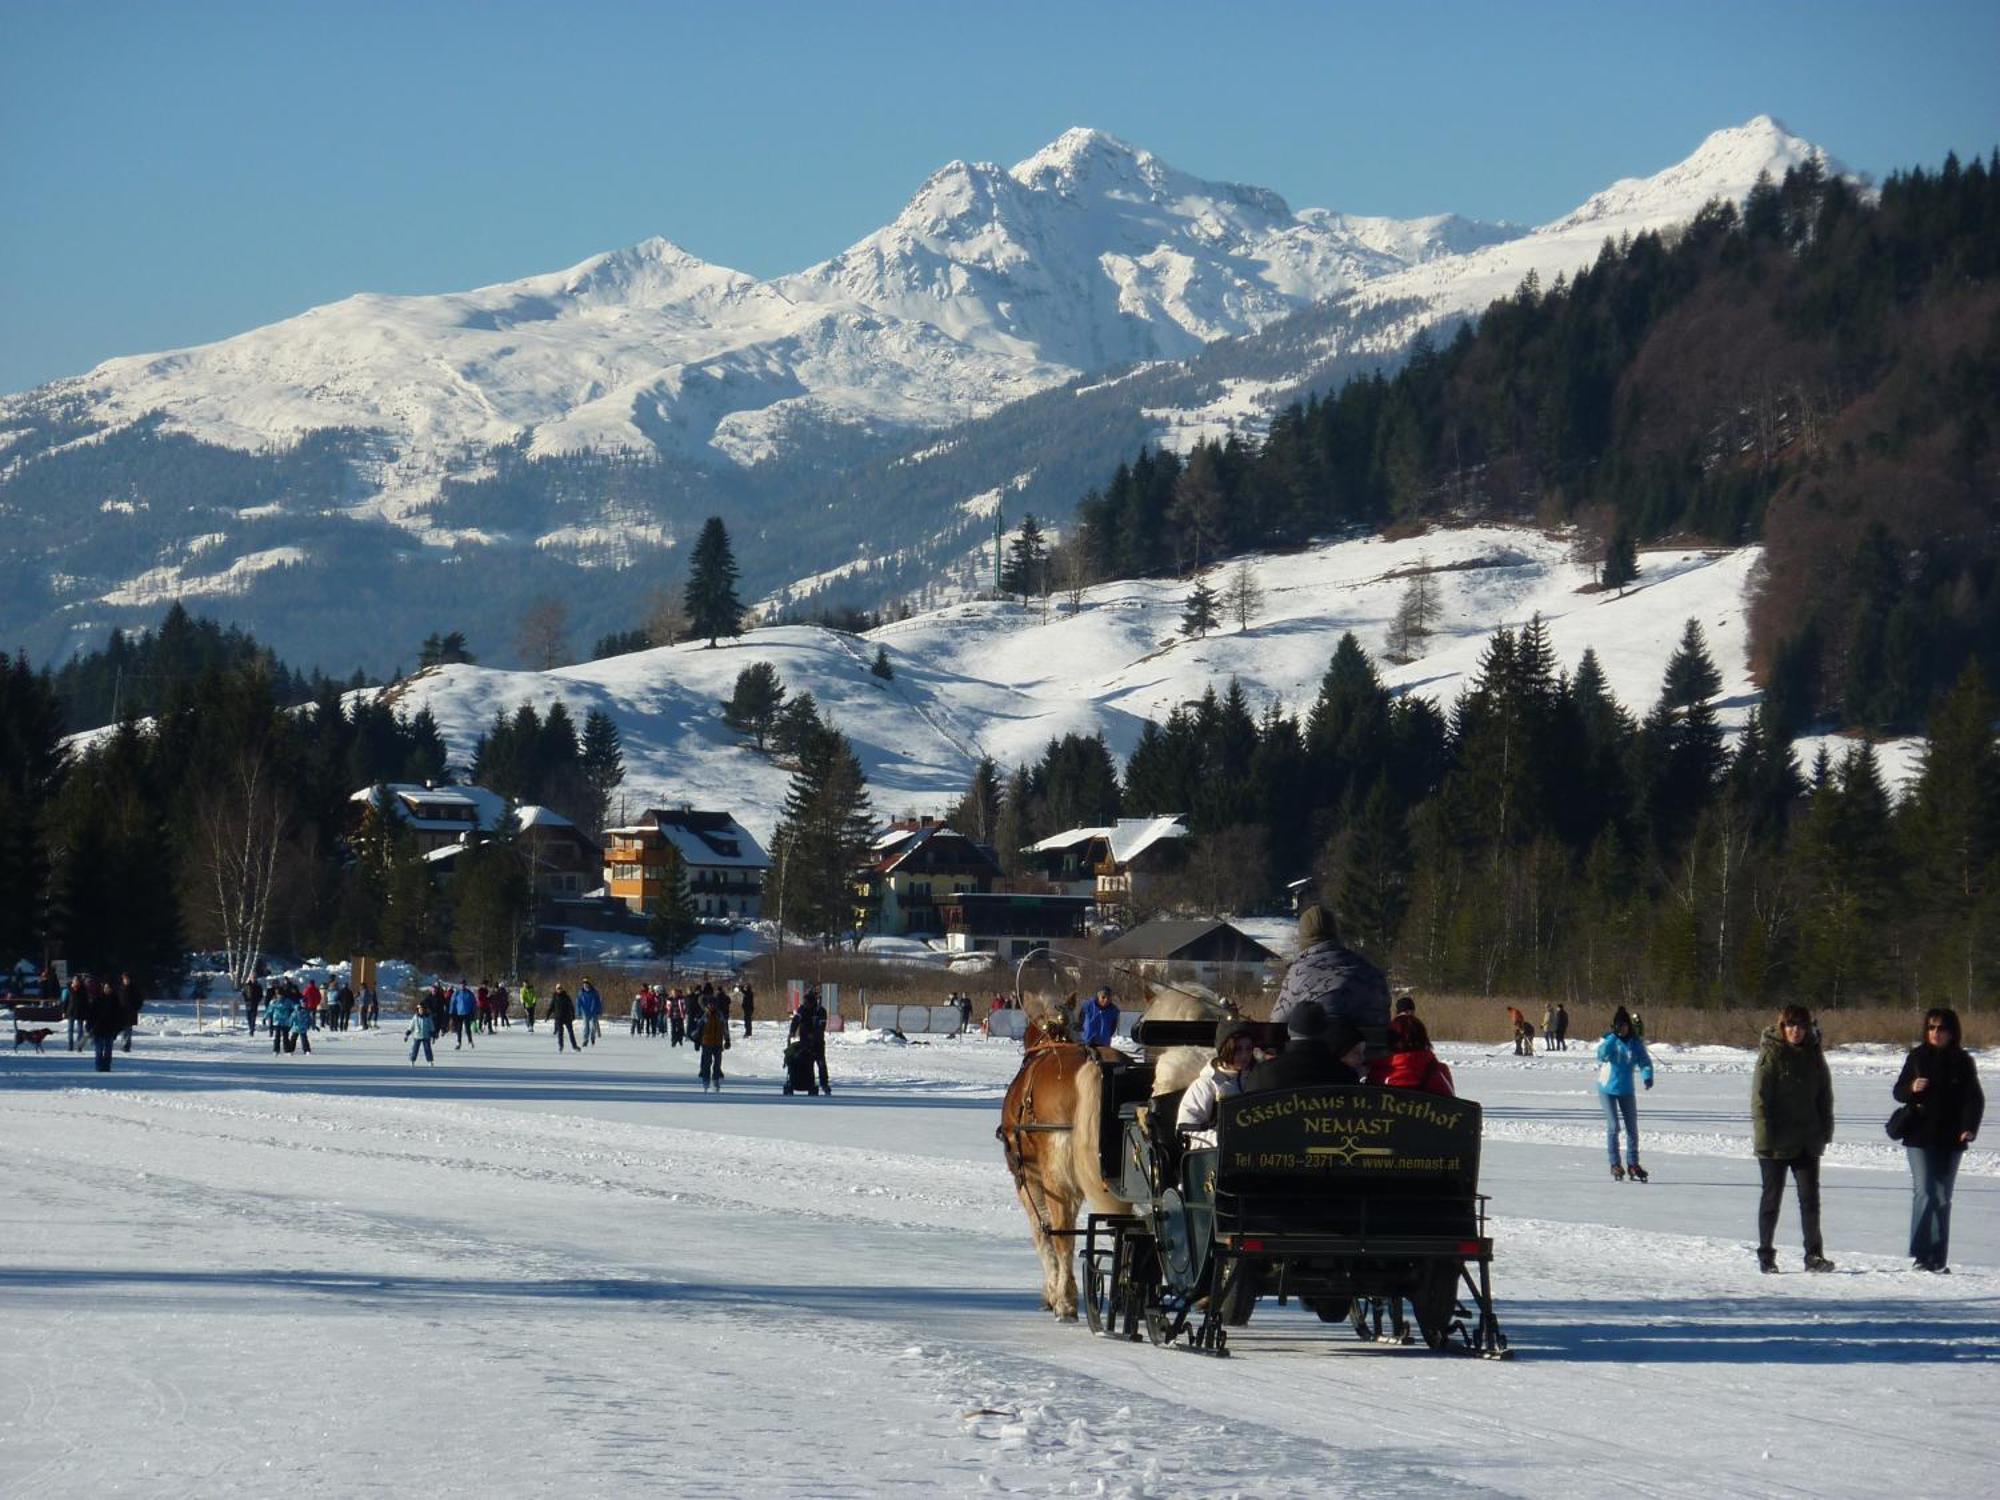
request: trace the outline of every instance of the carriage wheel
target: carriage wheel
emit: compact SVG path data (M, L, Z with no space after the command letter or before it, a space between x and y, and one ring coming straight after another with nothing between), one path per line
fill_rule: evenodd
M1457 1293L1461 1267L1457 1263L1440 1261L1425 1266L1416 1294L1411 1298L1425 1345L1434 1350L1442 1350L1449 1344L1459 1315Z
M1102 1335L1115 1320L1115 1313L1110 1302L1111 1288L1110 1273L1101 1254L1085 1258L1082 1293L1087 1324L1093 1334Z
M1310 1304L1312 1310L1321 1321L1327 1323L1339 1323L1349 1321L1353 1304L1347 1298L1327 1298Z

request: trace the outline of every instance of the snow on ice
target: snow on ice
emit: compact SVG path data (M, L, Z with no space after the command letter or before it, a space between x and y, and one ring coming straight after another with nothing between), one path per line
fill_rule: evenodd
M1614 1185L1606 1175L1588 1051L1528 1060L1470 1045L1444 1049L1465 1092L1486 1104L1499 1311L1518 1358L1506 1365L1363 1344L1291 1308L1262 1307L1225 1362L1097 1339L1040 1311L1035 1260L991 1131L1015 1048L973 1037L907 1044L867 1031L832 1038L833 1098L781 1098L776 1027L736 1041L722 1097L699 1093L690 1051L616 1030L578 1059L518 1025L412 1070L399 1032L320 1034L308 1059L170 1009L100 1078L81 1054L0 1053L0 1120L12 1166L0 1280L0 1493L22 1496L468 1494L1555 1495L1617 1488L1654 1496L1979 1494L1990 1480L2000 1202L1994 1153L1976 1147L1959 1185L1951 1279L1906 1270L1907 1172L1880 1127L1898 1057L1881 1047L1834 1054L1841 1129L1824 1175L1831 1276L1759 1276L1752 1253L1757 1179L1746 1136L1751 1053L1659 1047L1660 1083L1640 1104L1652 1185ZM1799 1261L1790 1203L1778 1240L1788 1273Z

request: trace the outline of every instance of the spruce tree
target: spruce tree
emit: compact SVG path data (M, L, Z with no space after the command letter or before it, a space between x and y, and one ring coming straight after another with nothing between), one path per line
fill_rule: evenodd
M997 840L1002 794L1000 776L996 762L991 757L982 757L976 766L966 792L946 817L951 827L978 843L993 845Z
M1600 571L1600 586L1605 589L1616 589L1622 594L1626 586L1637 578L1639 571L1637 556L1636 538L1629 522L1621 520L1616 526L1607 547Z
M1001 570L1000 585L1002 592L1031 596L1045 592L1048 579L1048 548L1041 525L1032 513L1025 513L1015 538L1009 545L1005 562Z
M878 646L878 651L870 667L871 675L882 680L893 680L895 673L884 646Z
M1183 636L1191 638L1204 638L1209 631L1215 629L1219 622L1217 597L1205 580L1197 579L1186 600L1180 626Z
M593 835L601 832L605 825L613 794L624 779L621 737L616 723L605 710L594 707L587 711L581 747L581 768L593 795L592 808L593 817L587 827Z
M664 849L665 858L659 866L664 886L647 907L646 937L654 955L667 960L671 975L674 960L693 946L699 934L699 921L692 895L688 888L685 863L678 848L668 841Z
M692 635L707 638L707 646L712 649L720 636L736 637L741 634L744 608L734 591L739 573L721 517L710 517L704 525L691 556L684 603Z
M761 751L785 700L786 692L772 663L761 661L739 671L731 697L724 706L723 717L729 728L754 735L757 746Z
M773 863L779 874L782 920L787 928L801 934L835 935L847 932L855 921L854 876L871 847L874 828L863 771L847 740L836 731L826 731L803 761L788 790L781 821L773 839Z

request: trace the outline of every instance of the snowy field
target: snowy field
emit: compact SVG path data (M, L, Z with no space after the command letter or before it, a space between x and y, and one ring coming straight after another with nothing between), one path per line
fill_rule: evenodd
M1486 1186L1496 1200L1496 1300L1517 1359L1503 1364L1363 1344L1292 1309L1262 1308L1224 1361L1098 1340L1039 1311L1037 1267L992 1134L1015 1048L974 1038L901 1045L864 1032L830 1038L834 1098L781 1098L775 1027L734 1046L723 1096L700 1093L691 1050L613 1030L582 1058L558 1057L548 1031L508 1030L413 1071L399 1033L317 1034L312 1057L274 1057L266 1043L166 1016L101 1078L83 1054L0 1053L0 1119L11 1167L0 1269L0 1495L1046 1495L1847 1495L1988 1493L2000 1380L2000 1158L1976 1148L1961 1174L1950 1279L1906 1270L1907 1171L1880 1129L1898 1056L1880 1048L1835 1056L1841 1129L1824 1174L1830 1277L1802 1276L1792 1204L1779 1231L1784 1276L1756 1273L1747 1052L1660 1049L1660 1085L1641 1102L1650 1187L1608 1181L1585 1050L1525 1061L1478 1047L1446 1048L1464 1091L1487 1105Z

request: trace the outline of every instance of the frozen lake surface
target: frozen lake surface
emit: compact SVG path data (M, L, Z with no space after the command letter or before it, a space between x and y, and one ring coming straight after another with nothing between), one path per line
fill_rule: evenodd
M1037 1266L992 1133L1016 1047L972 1038L903 1045L861 1032L831 1038L832 1099L781 1097L776 1027L734 1046L725 1094L701 1093L692 1050L614 1030L578 1059L518 1025L413 1071L391 1030L315 1037L312 1057L273 1057L267 1043L156 1016L107 1078L82 1054L0 1053L0 1119L12 1172L0 1209L0 1496L641 1494L1556 1495L1607 1489L1658 1496L1987 1493L2000 1389L2000 1163L1982 1144L1960 1175L1950 1279L1907 1270L1908 1172L1880 1128L1900 1054L1878 1049L1834 1056L1840 1131L1824 1172L1830 1276L1759 1276L1753 1254L1757 1174L1748 1152L1748 1051L1659 1049L1660 1085L1640 1100L1650 1186L1609 1181L1587 1050L1535 1059L1448 1045L1462 1091L1487 1106L1484 1186L1495 1198L1495 1299L1517 1358L1501 1364L1363 1344L1293 1308L1263 1307L1224 1361L1096 1339L1039 1311ZM1793 1203L1778 1240L1787 1273L1800 1261Z

